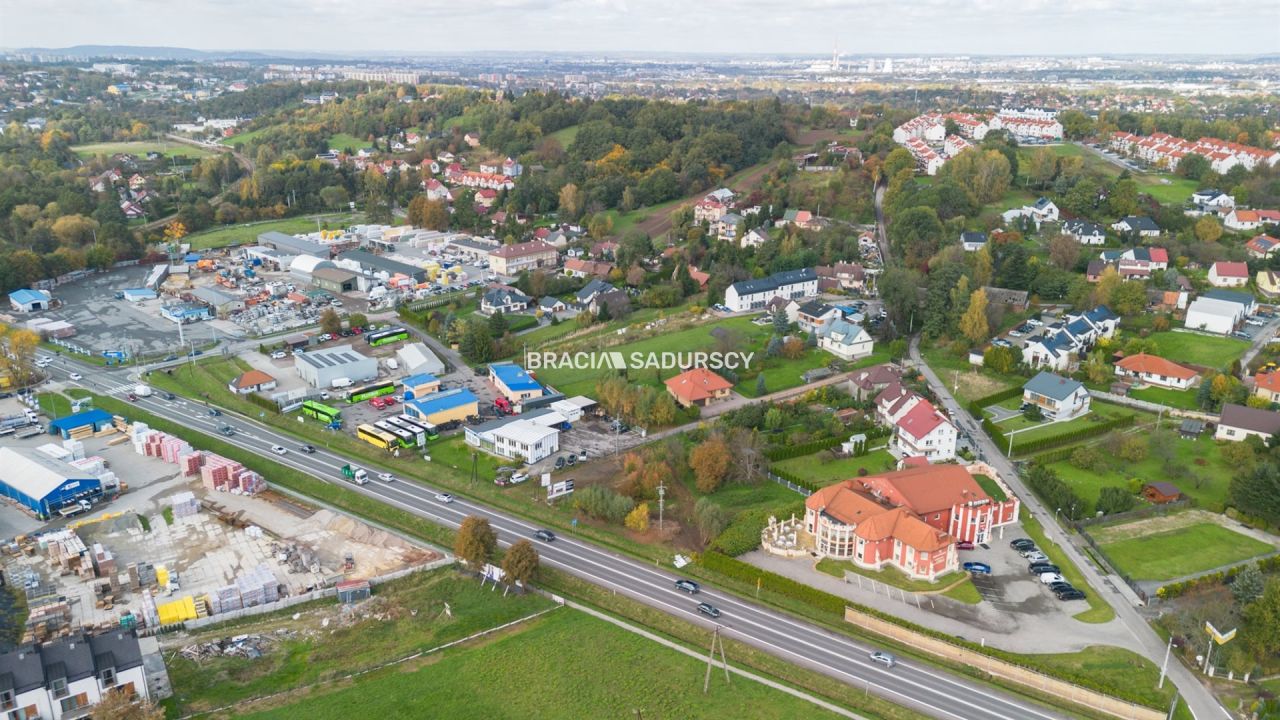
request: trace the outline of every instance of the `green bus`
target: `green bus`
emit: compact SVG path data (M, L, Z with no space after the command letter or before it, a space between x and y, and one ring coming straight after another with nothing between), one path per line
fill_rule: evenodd
M303 415L331 424L337 422L341 422L341 411L337 409L312 400L308 400L303 403L301 410Z
M396 390L396 382L384 382L382 383L377 383L353 389L348 393L347 398L348 402L353 404L377 397L394 394Z
M398 341L410 339L410 334L405 328L392 328L387 330L364 334L367 342L371 347L374 347Z

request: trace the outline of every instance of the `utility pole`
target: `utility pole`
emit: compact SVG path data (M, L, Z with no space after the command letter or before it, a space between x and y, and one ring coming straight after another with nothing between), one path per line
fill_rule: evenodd
M659 526L660 532L664 527L664 512L665 486L664 481L660 481L660 485L657 489L658 493L659 509Z
M716 647L719 647L727 685L731 683L730 675L722 639L719 634L720 626L716 625L713 631L713 635L707 663L706 673L704 679L704 695L708 692L712 668L714 661Z
M1169 658L1171 653L1172 639L1172 634L1169 639L1161 669L1161 672L1158 685L1158 689L1162 689L1165 680Z

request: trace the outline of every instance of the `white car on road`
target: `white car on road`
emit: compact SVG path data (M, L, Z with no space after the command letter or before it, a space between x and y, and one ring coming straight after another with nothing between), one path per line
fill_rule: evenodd
M439 493L434 496L434 499L442 503L452 503L454 499L452 495L448 493Z
M386 483L390 483L395 481L395 477L390 473L383 472L378 475L378 479Z
M284 455L288 453L288 449L280 445L273 445L271 449L272 452L278 455Z
M78 373L73 372L69 374L70 380L74 381L78 381L83 379L82 375Z

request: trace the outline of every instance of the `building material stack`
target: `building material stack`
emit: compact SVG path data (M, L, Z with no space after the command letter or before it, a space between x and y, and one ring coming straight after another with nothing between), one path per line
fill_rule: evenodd
M178 464L184 477L190 477L200 474L200 468L203 466L205 457L203 453L197 451L180 457Z
M181 493L169 499L173 512L173 517L178 518L189 517L197 514L200 508L200 504L193 493L188 491Z
M91 579L93 575L93 565L90 559L88 549L74 531L63 530L46 534L41 537L40 544L50 562L66 574L74 573L85 579Z
M230 491L233 474L243 469L240 464L217 455L208 454L200 470L202 483L208 490Z
M276 602L279 598L278 590L279 584L268 565L264 563L238 577L236 582L243 607L252 607L260 604Z
M85 458L84 446L82 441L73 438L64 440L62 444L64 448L72 454L69 460L80 460Z
M145 626L152 628L159 627L159 617L155 601L151 594L150 589L144 588L142 591L142 614Z

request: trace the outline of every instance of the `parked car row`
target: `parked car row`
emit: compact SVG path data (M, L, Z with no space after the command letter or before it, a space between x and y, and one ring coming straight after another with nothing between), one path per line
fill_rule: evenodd
M1028 560L1028 572L1039 579L1060 601L1078 600L1085 599L1086 595L1083 591L1076 588L1066 581L1058 566L1050 562L1048 557L1036 547L1034 542L1026 538L1018 538L1010 541L1010 546L1024 558Z

